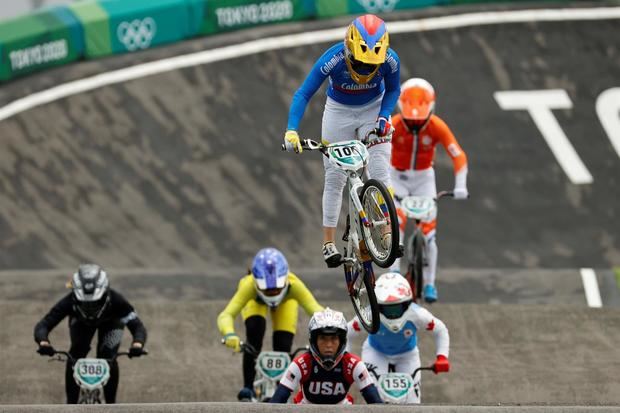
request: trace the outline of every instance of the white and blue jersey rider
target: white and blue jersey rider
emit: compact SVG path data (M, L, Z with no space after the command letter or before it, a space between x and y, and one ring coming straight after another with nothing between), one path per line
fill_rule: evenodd
M301 86L294 95L289 111L287 130L284 139L287 150L302 153L298 128L308 103L324 81L328 78L327 98L322 120L322 139L324 144L364 138L374 129L380 138L389 138L392 129L390 116L400 96L400 61L398 55L389 46L389 37L384 21L374 15L368 14L355 19L348 27L344 41L329 48L317 61ZM324 157L325 179L322 203L323 213L323 254L328 267L335 267L341 264L341 256L334 243L336 230L342 202L342 194L347 178L346 173L331 164ZM391 191L390 172L391 145L387 142L370 147L368 169L370 177L382 181ZM387 245L391 244L391 234L385 233L383 242Z
M369 335L363 344L361 356L368 369L377 379L382 375L387 373L390 366L397 372L412 374L421 365L417 339L417 331L428 331L434 335L436 359L433 367L436 373L449 371L450 365L448 360L450 339L448 329L442 321L434 316L426 309L414 303L410 285L404 277L397 273L385 273L377 279L375 290L380 310L381 324L378 333ZM348 323L348 343L362 331L357 316ZM419 403L421 398L421 391L420 374L414 377L414 387L417 398L415 402Z

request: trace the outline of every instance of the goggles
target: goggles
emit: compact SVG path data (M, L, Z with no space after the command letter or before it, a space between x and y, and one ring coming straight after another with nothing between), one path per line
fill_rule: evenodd
M408 308L411 302L412 301L407 301L402 303L385 305L379 305L379 312L389 319L397 319L401 317L405 312Z

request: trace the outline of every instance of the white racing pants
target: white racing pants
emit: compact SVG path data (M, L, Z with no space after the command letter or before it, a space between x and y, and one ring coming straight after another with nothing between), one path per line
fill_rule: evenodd
M388 355L378 351L371 346L367 339L363 344L361 357L368 369L374 376L376 380L382 375L387 374L389 365L394 365L394 372L406 373L411 374L421 365L419 351L418 347L406 352L394 355ZM417 387L419 397L407 401L411 403L420 403L421 399L421 375L419 371L414 378L414 387Z
M376 99L364 105L356 106L350 106L341 104L328 97L326 103L322 120L322 138L330 143L356 139L362 140L370 130L375 128L376 121L380 110L383 94ZM347 174L333 165L324 156L325 180L322 202L323 214L323 227L336 227L341 210L343 190L347 180ZM369 155L368 170L370 178L377 179L390 188L390 167L391 143L377 144L369 149Z
M401 199L407 196L419 196L436 197L437 193L436 186L435 172L433 167L421 170L413 170L399 171L390 166L391 180L394 190L395 197ZM436 275L438 255L438 248L436 242L435 218L429 222L422 222L427 245L427 255L428 265L424 267L423 272L424 284L434 284ZM405 243L405 227L401 221L400 230L400 236L401 242ZM392 266L391 270L400 272L400 259L397 259ZM395 198L395 205L399 210L400 206L399 201ZM403 218L399 214L399 219Z

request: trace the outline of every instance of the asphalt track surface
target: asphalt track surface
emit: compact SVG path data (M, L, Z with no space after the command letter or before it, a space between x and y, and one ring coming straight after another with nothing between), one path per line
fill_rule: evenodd
M234 267L265 244L282 247L292 265L320 269L322 168L319 154L296 155L279 152L291 96L327 43L268 52L155 75L98 89L29 110L1 122L0 187L0 266L9 269L71 268L77 261L94 260L125 268L184 268L218 270ZM448 121L469 157L471 199L466 202L441 202L438 233L442 267L448 268L608 268L620 262L620 227L616 202L620 197L620 160L600 126L594 107L598 94L617 85L620 40L616 32L618 19L596 21L517 23L395 34L391 41L402 60L402 78L422 75L437 86L439 114ZM51 86L115 67L288 32L345 26L345 19L335 21L286 25L222 36L215 36L136 54L83 63L3 85L0 104ZM498 90L566 89L575 108L555 111L556 118L593 175L593 184L576 186L569 181L526 112L502 111L492 95ZM310 103L300 130L304 136L318 137L323 100L320 92ZM453 179L449 160L440 148L436 167L439 189L451 188ZM390 17L400 19L465 10L447 8Z
M271 52L170 72L103 88L35 108L0 122L0 231L0 315L0 404L63 403L63 365L42 360L34 351L32 328L45 311L66 292L61 288L78 261L97 261L109 268L113 284L131 300L149 328L151 354L144 360L121 361L120 401L134 403L232 401L240 385L240 358L221 347L214 321L257 248L271 244L283 248L291 264L321 300L351 315L339 272L324 270L319 251L322 172L320 158L278 152L291 95L326 44ZM587 309L578 268L595 267L605 307L618 305L618 292L610 268L620 262L618 211L620 163L596 117L593 104L601 91L617 86L620 57L617 19L589 22L520 23L393 35L392 42L402 59L402 77L422 76L434 83L439 94L438 113L448 121L470 157L470 201L441 203L439 224L440 270L438 282L442 303L430 309L451 328L453 369L449 375L424 376L424 403L436 404L620 405L620 351L617 346L620 318L617 308ZM51 86L133 64L267 36L326 27L344 27L348 19L291 24L198 39L137 54L86 62L23 79L1 86L0 105ZM495 90L567 89L575 108L553 112L594 176L592 185L571 185L526 112L503 112L492 97ZM317 95L309 106L301 130L308 136L318 136L323 98ZM440 188L452 186L450 161L441 152L436 166ZM471 8L432 9L390 16L397 19L466 12ZM432 361L432 341L421 334L422 363ZM51 336L56 347L67 346L65 322ZM295 343L305 342L303 326ZM503 5L477 8L506 9Z

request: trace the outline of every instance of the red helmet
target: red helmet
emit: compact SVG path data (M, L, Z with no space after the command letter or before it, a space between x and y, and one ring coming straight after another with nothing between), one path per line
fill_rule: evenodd
M435 106L435 91L431 84L427 81L421 78L412 78L404 82L401 88L401 94L398 102L399 108L403 118L409 127L413 129L420 129L424 127L434 112Z

